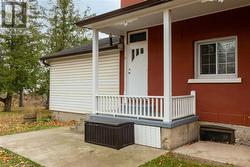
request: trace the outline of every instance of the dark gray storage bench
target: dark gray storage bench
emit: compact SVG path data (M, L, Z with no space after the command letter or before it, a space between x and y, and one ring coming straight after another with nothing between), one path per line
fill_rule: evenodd
M135 144L134 143L134 123L132 122L117 120L111 120L107 121L103 120L87 120L89 121L85 121L85 142L100 145L109 147L117 149L120 149L129 145Z

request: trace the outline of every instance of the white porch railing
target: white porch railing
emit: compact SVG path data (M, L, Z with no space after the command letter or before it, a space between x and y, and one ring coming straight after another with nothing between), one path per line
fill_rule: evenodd
M133 117L138 119L142 118L158 120L164 120L164 96L135 96L115 95L97 95L97 114L104 114L116 116L122 116ZM172 120L192 115L195 115L195 94L184 96L174 96L172 99Z
M196 113L196 98L195 91L194 93L192 90L191 95L181 96L176 96L172 97L172 120L193 115L197 114Z

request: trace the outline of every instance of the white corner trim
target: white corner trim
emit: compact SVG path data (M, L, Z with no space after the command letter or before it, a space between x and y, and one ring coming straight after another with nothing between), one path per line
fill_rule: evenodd
M242 82L241 78L226 78L222 79L188 79L188 83L190 84L195 83L240 83Z

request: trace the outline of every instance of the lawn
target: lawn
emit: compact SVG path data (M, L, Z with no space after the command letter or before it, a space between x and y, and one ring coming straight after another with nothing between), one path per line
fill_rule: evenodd
M0 167L42 167L42 166L32 161L25 158L14 153L10 151L0 147Z
M50 118L50 112L46 110L38 110L37 112L36 110L37 116L37 121L30 123L23 123L23 118L26 113L27 115L27 112L23 111L13 111L8 113L6 112L0 112L0 136L4 135L8 135L18 133L45 129L58 127L65 126L69 126L75 123L73 122L63 122L52 120Z
M222 164L219 165L219 164L202 160L195 159L188 157L183 156L171 153L169 153L164 155L163 155L145 164L140 166L141 167L232 167L232 165Z

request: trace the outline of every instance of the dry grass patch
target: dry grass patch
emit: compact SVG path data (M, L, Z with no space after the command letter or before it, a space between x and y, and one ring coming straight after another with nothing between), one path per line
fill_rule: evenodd
M6 113L7 112L0 112L0 136L5 135L13 134L18 133L31 131L38 130L46 129L51 128L65 126L70 126L74 124L75 123L74 121L68 122L64 122L56 121L51 119L51 114L49 111L45 110L36 110L35 112L37 116L37 121L30 123L24 123L23 119L25 115L29 113L29 114L32 112L22 111L14 111Z
M42 167L42 166L30 160L16 154L8 150L4 149L0 147L0 166L3 167Z
M161 156L155 159L140 166L141 167L233 167L232 165L224 164L219 163L205 160L202 159L198 159L181 155L172 153L168 153L166 154Z

